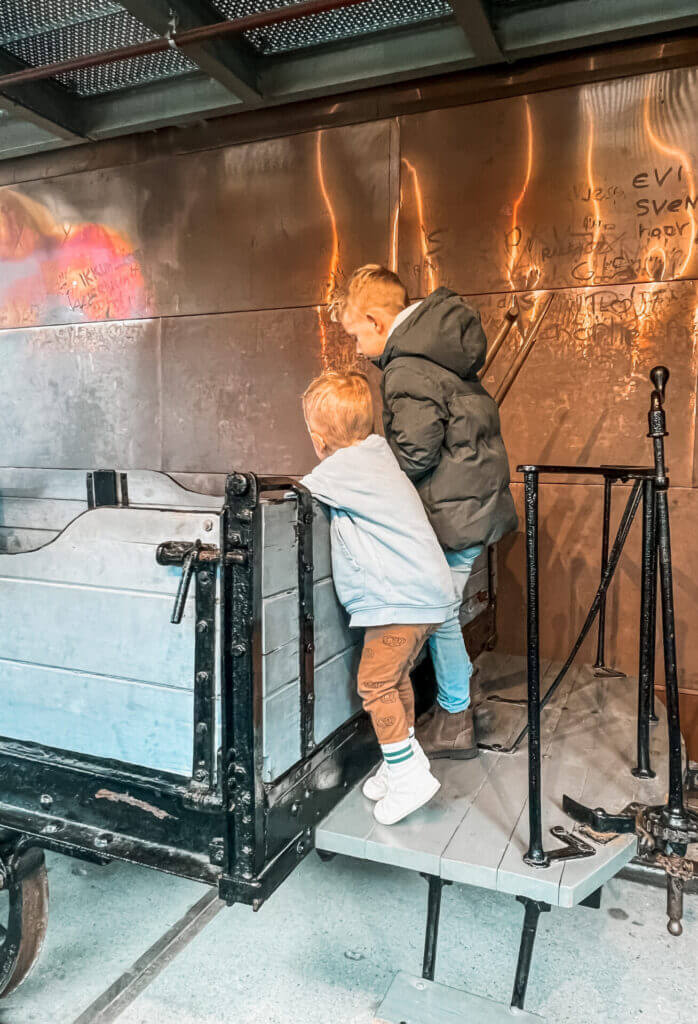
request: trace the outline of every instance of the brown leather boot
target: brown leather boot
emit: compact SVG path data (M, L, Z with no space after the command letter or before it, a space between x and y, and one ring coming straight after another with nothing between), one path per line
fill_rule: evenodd
M449 713L436 704L434 709L420 719L415 728L415 735L428 759L452 758L457 759L470 759L476 757L478 753L475 737L472 707L458 713Z

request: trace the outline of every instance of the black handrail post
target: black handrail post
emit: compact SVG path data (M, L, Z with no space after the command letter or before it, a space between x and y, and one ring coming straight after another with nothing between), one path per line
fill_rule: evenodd
M685 811L683 797L683 772L677 670L668 498L669 480L666 473L664 445L664 438L667 434L665 414L663 404L666 384L670 374L666 367L658 366L651 371L650 377L654 387L649 415L649 437L653 438L655 466L656 509L661 595L666 699L669 740L669 789L667 802L662 811L662 818L669 827L684 826L688 820Z
M549 862L542 845L540 717L540 654L539 631L538 499L539 479L537 470L531 467L523 467L524 477L526 548L527 606L527 668L528 716L529 847L523 861L534 866L546 866Z
M604 497L601 558L601 579L603 577L608 561L613 479L609 476L604 476ZM599 612L597 651L596 661L593 667L600 670L605 669L605 632L606 610L606 592L602 597Z
M655 710L655 674L656 652L657 606L658 576L658 543L657 538L656 487L653 487L654 499L652 546L651 578L650 591L651 601L650 610L649 633L650 638L649 657L650 720L651 724L657 724L659 720Z
M637 778L654 778L656 773L651 769L649 745L649 729L651 710L651 689L653 685L653 672L650 660L654 654L652 636L655 625L652 618L652 594L654 589L656 606L656 563L657 559L655 519L655 481L649 477L643 481L643 525L640 630L637 725L637 762L631 773Z

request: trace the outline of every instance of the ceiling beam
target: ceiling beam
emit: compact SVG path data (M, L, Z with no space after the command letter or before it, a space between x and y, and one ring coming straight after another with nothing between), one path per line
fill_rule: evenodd
M179 125L224 115L245 109L245 104L235 97L220 83L201 73L194 73L86 100L83 107L85 122L92 137L98 139L109 138L134 132L149 131L172 125Z
M59 85L47 80L34 82L10 88L0 93L0 108L21 119L30 122L39 128L62 140L75 143L82 142L87 138L80 114L78 101ZM0 50L0 75L14 73L28 66L4 50Z
M274 106L301 99L357 90L371 86L475 66L478 62L458 26L453 24L437 24L355 42L349 45L294 56L273 58L263 63L260 78L265 106ZM219 83L198 73L87 100L83 104L83 117L92 138L104 138L171 125L199 121L245 110L247 105L237 100Z
M549 7L502 13L496 29L502 48L510 60L634 38L645 35L673 32L698 26L698 9L694 0L634 0L587 0L583 4L575 0L563 0Z
M214 40L198 45L183 47L179 50L215 81L221 84L240 101L249 106L259 105L261 97L257 82L257 71L255 57L251 47L241 38L229 37L228 39ZM165 35L169 27L170 10L176 15L178 30L185 30L222 21L221 15L205 0L118 0L125 9L159 36Z
M483 64L499 63L505 59L484 6L483 0L450 0L451 7L457 20L479 60Z
M42 130L31 122L19 120L10 116L3 116L0 120L0 160L16 158L73 145L70 141L60 140Z
M360 39L336 48L325 47L300 54L273 58L259 75L266 103L276 103L353 90L434 74L440 74L476 66L480 62L458 25L446 23L434 23Z

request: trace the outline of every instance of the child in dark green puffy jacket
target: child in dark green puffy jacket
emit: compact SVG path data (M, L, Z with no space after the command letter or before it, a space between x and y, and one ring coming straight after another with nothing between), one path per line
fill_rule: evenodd
M341 308L342 325L356 340L358 352L373 360L383 371L384 431L400 465L417 488L448 561L458 590L462 594L477 556L486 548L517 527L517 518L511 493L508 459L501 434L498 407L478 379L488 347L479 316L453 291L440 287L423 300L410 305L404 285L396 274L376 264L357 269L349 280ZM437 705L416 732L428 757L473 757L477 754L470 703L471 668L457 615L434 632L429 643L438 684Z

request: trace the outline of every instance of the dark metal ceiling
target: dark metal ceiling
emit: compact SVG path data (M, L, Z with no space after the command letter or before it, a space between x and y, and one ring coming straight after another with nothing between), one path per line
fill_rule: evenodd
M317 13L191 47L166 51L69 72L48 80L0 88L0 158L206 117L443 72L497 64L598 43L698 26L698 4L687 0L577 0L369 0L356 6ZM295 4L293 0L0 0L0 75L150 40L165 35L174 13L178 29L188 29Z

